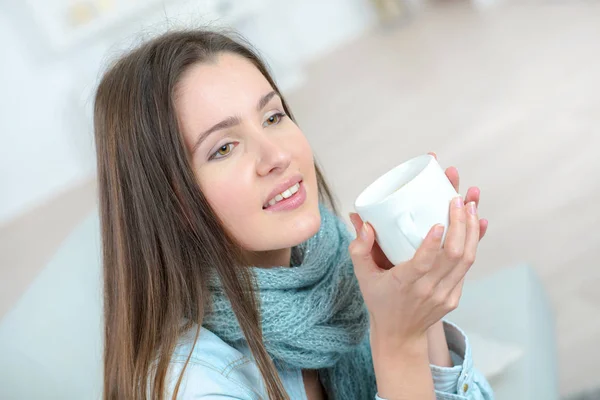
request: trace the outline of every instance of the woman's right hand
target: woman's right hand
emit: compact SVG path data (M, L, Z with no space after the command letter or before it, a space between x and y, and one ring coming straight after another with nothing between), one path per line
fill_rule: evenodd
M351 213L350 218L357 232L357 237L348 247L362 294L370 315L371 331L371 340L385 341L386 345L403 346L418 342L423 343L428 328L458 306L465 275L475 260L480 234L480 226L475 202L464 204L462 198L458 197L452 201L450 208L450 222L444 246L440 246L444 227L440 225L433 226L412 259L394 266L383 254L376 242L373 228L368 222L364 223L358 214Z

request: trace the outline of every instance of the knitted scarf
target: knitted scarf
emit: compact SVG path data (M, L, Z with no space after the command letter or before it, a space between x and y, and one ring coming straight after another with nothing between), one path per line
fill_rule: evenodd
M289 267L259 268L252 267L257 283L264 342L266 349L277 367L319 370L320 379L330 399L375 399L376 385L368 333L368 314L354 272L348 249L352 237L342 221L320 202L321 225L318 233L297 247L301 254L300 264ZM203 326L213 332L230 345L245 343L245 339L229 302L217 280L212 280L211 287L214 302L212 312L204 317Z

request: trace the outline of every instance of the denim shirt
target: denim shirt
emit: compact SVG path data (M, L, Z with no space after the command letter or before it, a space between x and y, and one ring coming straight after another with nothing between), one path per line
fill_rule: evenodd
M224 399L255 400L268 398L259 370L248 346L244 344L237 347L230 346L209 330L201 328L200 334L183 377L178 393L177 399L200 399L211 400ZM485 378L473 366L468 339L462 330L448 321L444 320L444 328L454 367L442 367L430 365L434 383L436 398L440 400L468 399L475 400L493 400L493 391ZM193 343L195 330L192 329L180 339L171 360L167 383L170 397ZM283 384L291 400L307 400L301 368L293 369L277 369ZM379 396L375 395L375 400L383 400Z

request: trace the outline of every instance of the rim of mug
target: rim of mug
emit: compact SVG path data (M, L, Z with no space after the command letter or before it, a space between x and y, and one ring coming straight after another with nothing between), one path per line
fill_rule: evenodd
M425 161L423 165L418 171L416 175L407 182L402 185L404 187L409 184L436 158L429 154L424 154L412 158L401 163L380 176L376 179L364 189L361 192L357 197L354 204L355 209L362 208L362 209L381 204L387 201L395 195L395 192L382 196L382 198L376 201L368 202L366 205L363 198L368 196L373 189L383 180L387 179L390 175L394 175L398 169L403 168L410 163L415 163L421 160Z

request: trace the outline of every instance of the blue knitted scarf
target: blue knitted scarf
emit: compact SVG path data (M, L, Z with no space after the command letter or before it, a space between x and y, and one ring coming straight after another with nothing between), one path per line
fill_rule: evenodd
M353 238L341 219L320 203L321 225L318 233L298 246L302 258L299 264L288 267L260 268L252 267L257 283L264 342L267 351L278 367L319 370L320 379L330 399L373 399L377 391L368 334L368 314L353 269L348 247ZM212 281L211 286L214 301L212 312L204 317L203 326L233 346L246 341L228 300L217 281Z

